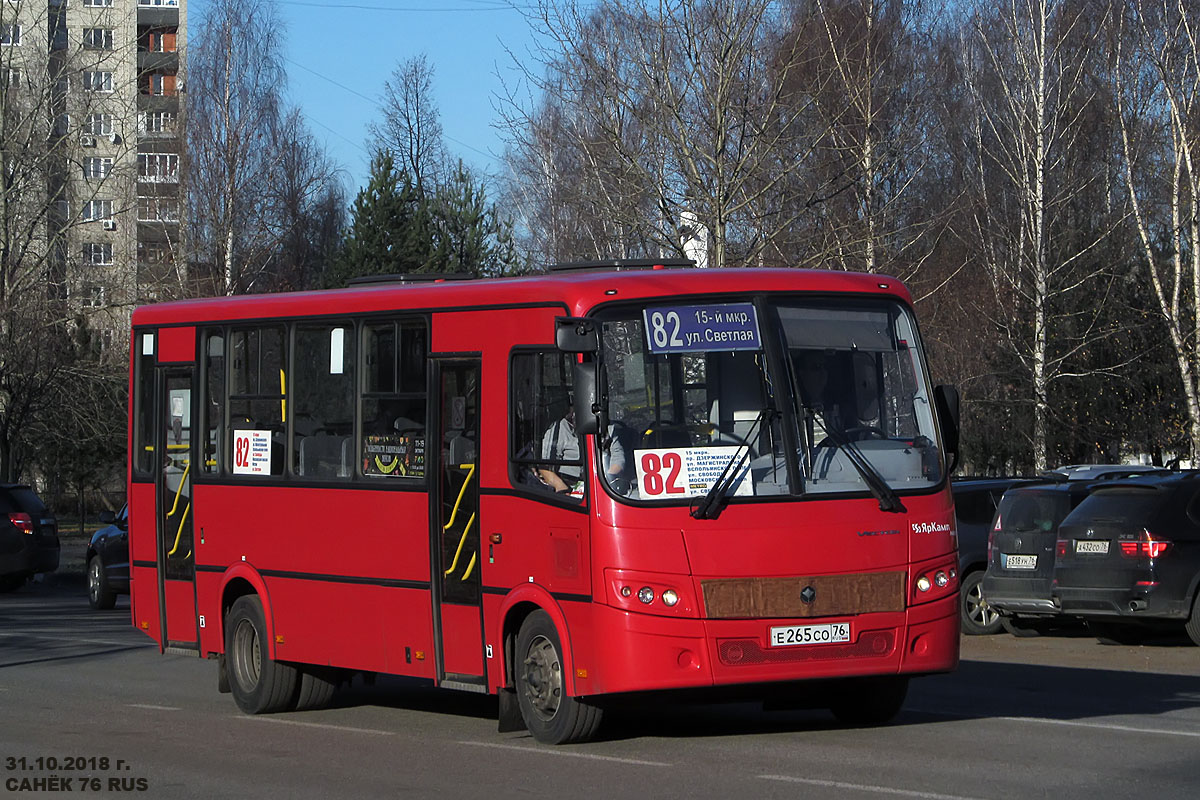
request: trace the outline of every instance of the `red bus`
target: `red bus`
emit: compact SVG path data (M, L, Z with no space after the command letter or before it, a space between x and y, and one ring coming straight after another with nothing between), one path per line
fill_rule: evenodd
M822 705L853 724L883 723L899 712L911 676L950 671L958 661L956 537L948 475L957 446L957 393L930 383L907 289L889 277L782 269L688 269L646 262L570 265L542 276L483 280L378 278L338 290L178 301L137 308L132 317L129 505L133 623L167 651L218 660L220 687L249 714L319 707L349 676L387 674L423 679L451 689L498 694L501 731L526 728L541 742L560 743L591 737L611 700L646 691L687 690Z

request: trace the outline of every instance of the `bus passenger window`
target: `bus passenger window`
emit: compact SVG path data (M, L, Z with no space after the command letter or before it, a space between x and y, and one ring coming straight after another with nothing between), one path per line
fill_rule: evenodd
M286 342L283 327L273 327L233 330L230 337L231 379L231 393L229 398L231 471L239 475L283 475L286 447L285 437L287 406Z
M362 349L361 454L362 475L381 478L423 478L425 474L426 425L427 415L426 366L428 346L427 326L423 320L401 320L367 324L363 329Z
M348 322L310 327L297 327L295 334L296 357L291 395L292 401L293 472L298 476L322 479L350 478L355 459L352 435L354 411L354 344L353 327Z

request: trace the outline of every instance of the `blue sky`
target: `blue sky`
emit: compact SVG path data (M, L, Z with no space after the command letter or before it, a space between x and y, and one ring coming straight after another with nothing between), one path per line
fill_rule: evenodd
M523 15L507 0L277 0L279 12L286 26L286 62L290 99L304 111L311 130L346 171L350 199L365 182L369 164L367 124L382 118L378 103L383 84L398 64L423 52L434 69L434 88L449 153L489 173L496 174L503 141L494 126L496 97L502 90L501 76L508 82L517 79L509 49L526 61L533 36ZM193 24L199 22L204 7L198 4Z

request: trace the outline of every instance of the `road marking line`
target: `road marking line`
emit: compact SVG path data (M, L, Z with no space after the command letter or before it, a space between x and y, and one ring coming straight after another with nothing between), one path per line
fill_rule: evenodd
M21 637L33 638L39 640L77 644L91 644L109 646L117 646L133 648L155 646L151 641L143 644L137 641L118 641L87 639L74 637L47 636L34 631L26 631L24 632L0 633L0 637L16 638Z
M921 798L928 800L973 800L965 796L957 795L949 795L919 791L899 789L890 787L813 779L808 779L777 775L758 775L759 779L794 783L840 789Z
M473 746L520 751L535 754L560 756L644 766L669 767L674 765L668 763L642 760L619 757L545 749L516 745L471 741L459 741L458 744Z
M322 723L305 722L259 716L238 715L236 719L286 725L350 732L362 733L387 736L394 735L394 731L388 731L344 726Z
M1163 729L1144 728L1106 723L1096 723L1044 718L1004 716L980 716L976 717L930 710L905 708L904 711L913 713L965 721L969 720L992 719L1006 721L1055 725L1127 732L1143 734L1154 734L1170 736L1179 736L1191 738L1200 738L1200 731L1175 731Z
M1146 734L1154 734L1195 738L1200 738L1200 731L1174 731L1162 729L1141 728L1137 727L1104 723L1093 723L1039 718L1019 717L1001 717L997 719L1019 722L1030 722L1075 727L1090 728Z
M148 704L129 704L129 707L150 710L173 711L178 711L182 710L182 708Z

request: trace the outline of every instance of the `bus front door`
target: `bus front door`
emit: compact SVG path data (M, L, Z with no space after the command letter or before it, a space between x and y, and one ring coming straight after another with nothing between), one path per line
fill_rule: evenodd
M439 400L434 423L437 436L426 450L436 454L435 488L431 494L432 546L435 636L438 642L438 677L440 685L472 691L486 692L481 591L479 496L479 358L435 358L432 376Z
M199 652L195 589L195 559L192 528L191 478L193 463L191 428L192 398L192 369L160 368L158 378L158 416L156 454L157 551L163 650Z

